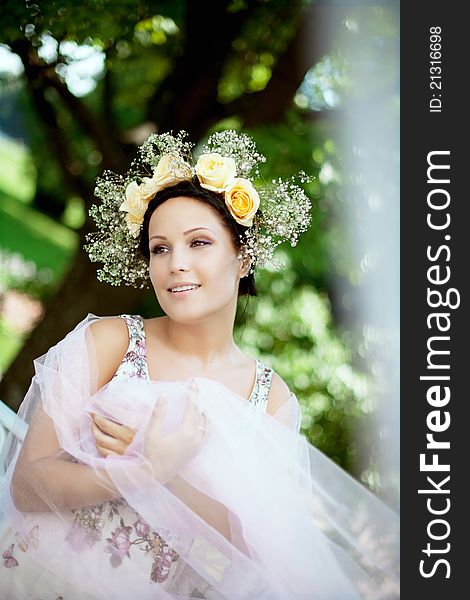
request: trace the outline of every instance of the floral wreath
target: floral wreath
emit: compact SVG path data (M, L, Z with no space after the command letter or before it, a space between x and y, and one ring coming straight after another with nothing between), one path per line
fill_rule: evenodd
M97 271L97 279L117 286L122 284L139 288L149 287L148 261L140 251L139 240L145 213L150 200L162 189L196 178L202 188L221 194L230 213L235 221L246 228L240 236L243 257L250 257L250 273L269 262L279 269L284 265L273 258L274 249L284 241L289 241L292 247L296 245L300 234L309 227L311 203L304 191L296 182L305 183L312 179L302 171L287 180L272 180L271 185L255 185L252 181L260 179L258 164L267 160L257 150L254 141L247 135L231 130L211 134L193 168L191 150L194 145L185 140L187 132L151 134L139 149L139 154L124 177L107 170L96 182L95 195L103 203L91 207L89 213L96 223L98 231L87 234L84 248L93 262L103 262L103 267Z

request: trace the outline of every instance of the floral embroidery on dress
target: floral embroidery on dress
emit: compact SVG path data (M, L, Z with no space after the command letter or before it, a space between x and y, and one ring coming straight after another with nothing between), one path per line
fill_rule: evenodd
M120 516L119 513L119 508L120 506L124 506L129 507L128 503L123 499L125 498L117 498L107 502L107 507L109 511L108 516L108 520L111 522L115 515L116 516Z
M119 567L125 557L132 558L130 553L132 546L143 546L139 549L144 551L146 555L150 555L153 560L151 567L150 576L151 581L161 583L167 579L170 572L171 563L178 560L179 556L175 551L171 549L164 539L156 532L151 530L150 525L142 519L138 513L129 508L137 516L137 520L132 525L126 525L122 517L120 517L120 526L115 529L111 532L111 537L105 539L109 543L105 548L105 552L111 553L110 563L113 568ZM133 533L137 537L130 539Z
M23 552L27 551L29 547L37 548L39 544L38 536L39 526L35 524L24 538L19 532L15 532L15 537L18 548ZM18 566L19 564L18 560L13 555L15 544L13 543L2 553L3 563L6 568L10 568Z
M102 530L104 526L104 522L102 515L104 508L104 504L72 510L74 517L74 521L65 538L66 541L73 550L78 553L89 550L102 539Z
M105 548L105 552L111 553L110 562L112 567L116 568L121 565L124 556L130 557L129 550L131 546L130 535L132 531L132 527L124 525L123 519L121 517L120 522L121 526L113 531L110 538L106 538L109 543Z
M152 531L153 538L150 542L150 550L154 559L152 566L151 576L151 580L155 582L164 582L168 577L172 562L176 562L180 556L175 551L170 548L163 538L153 532Z
M4 563L3 563L6 568L10 568L18 566L18 561L13 556L14 546L16 545L12 544L2 553L2 558L4 559Z
M169 576L171 564L180 557L156 531L152 531L150 526L122 497L95 506L72 510L74 521L65 539L71 548L78 553L91 550L96 543L102 541L106 513L108 521L115 525L106 541L104 551L110 554L110 563L113 568L118 568L125 557L131 559L131 546L137 547L153 560L150 566L150 581L161 583L165 581ZM124 520L131 515L132 522ZM125 508L121 515L120 509ZM118 525L113 522L118 521Z
M17 542L18 546L22 552L26 552L30 546L33 548L37 548L39 544L38 534L39 532L39 525L34 525L31 529L28 534L24 538L17 531L15 535Z
M121 316L125 321L127 325L129 334L129 344L128 349L120 365L113 378L138 378L149 379L146 355L145 333L144 329L143 320L139 315L129 315L125 314Z

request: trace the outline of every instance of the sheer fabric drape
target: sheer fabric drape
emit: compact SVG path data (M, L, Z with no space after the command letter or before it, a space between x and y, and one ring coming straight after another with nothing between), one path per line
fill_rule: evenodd
M114 380L98 391L95 352L89 325L100 317L90 314L59 343L35 361L35 374L18 415L30 425L23 444L13 428L2 455L6 476L1 505L2 593L6 599L35 598L137 598L298 599L398 598L398 524L396 515L300 435L300 407L293 392L274 415L255 413L244 399L213 380L195 377L191 381L155 382L134 379ZM190 458L169 481L162 482L157 467L147 456L146 445L153 416L163 394L168 398L162 431L177 430L188 402L194 403L208 418L209 434L198 454ZM125 456L99 457L90 428L90 412L96 412L138 430Z

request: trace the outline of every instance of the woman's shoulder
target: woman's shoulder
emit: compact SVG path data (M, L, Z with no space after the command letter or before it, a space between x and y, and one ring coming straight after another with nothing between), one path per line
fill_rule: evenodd
M92 332L95 343L102 341L107 341L110 335L118 344L119 341L124 342L128 336L128 329L125 321L122 317L122 315L106 316L99 316L93 315L90 325L90 331Z
M110 381L114 375L126 353L129 343L129 336L127 324L121 316L117 315L118 316L98 317L90 324L90 330L92 334L96 360L98 371L98 389Z
M272 378L268 398L267 412L270 414L274 414L282 405L286 403L290 396L291 392L289 387L281 376L273 370Z

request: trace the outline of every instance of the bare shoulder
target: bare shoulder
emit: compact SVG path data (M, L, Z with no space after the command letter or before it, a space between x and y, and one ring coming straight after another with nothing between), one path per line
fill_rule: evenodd
M289 387L283 379L274 371L268 397L267 413L272 415L287 401L289 397L291 392Z
M127 326L124 320L120 317L98 319L90 325L90 330L92 334L96 353L96 357L98 372L98 390L112 379L126 353L129 343L129 336Z

